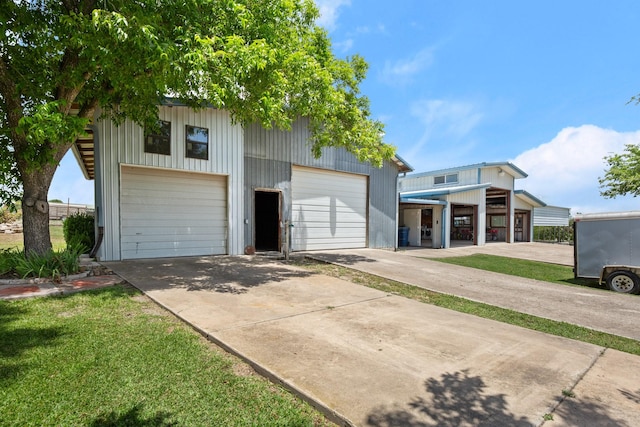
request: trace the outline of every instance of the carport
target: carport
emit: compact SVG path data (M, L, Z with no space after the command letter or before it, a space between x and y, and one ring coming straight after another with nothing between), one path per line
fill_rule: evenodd
M400 198L400 225L409 228L409 246L428 247L436 249L445 247L445 239L442 237L447 235L447 222L445 219L450 205L445 201L431 199L409 198Z

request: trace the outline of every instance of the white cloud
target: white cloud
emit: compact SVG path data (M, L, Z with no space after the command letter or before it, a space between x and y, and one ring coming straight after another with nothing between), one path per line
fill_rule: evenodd
M421 122L430 127L440 128L440 132L445 133L453 138L458 139L468 134L472 129L478 125L483 115L477 111L476 105L466 101L423 100L415 103L411 106L411 112L412 116L419 118Z
M345 6L350 6L352 0L316 0L316 5L320 12L320 16L317 22L318 25L323 27L330 31L335 28L336 22L339 16L339 11L340 7Z
M354 42L353 39L346 39L346 40L339 42L334 43L333 45L335 49L339 52L344 53L348 52L353 46Z
M597 212L636 209L640 206L640 200L626 197L608 200L600 197L598 178L604 174L605 164L604 157L612 153L621 152L626 144L640 144L640 131L632 132L620 132L591 125L584 125L579 127L569 127L562 130L550 141L517 156L512 162L529 174L527 178L516 183L517 187L523 188L549 204L573 208L571 213L582 212Z
M418 52L412 57L394 62L388 61L386 62L381 76L383 81L393 85L400 85L405 84L411 81L415 75L419 73L433 64L435 48L433 47L429 47Z
M484 115L474 103L467 101L460 101L434 99L416 101L410 105L410 116L420 124L423 130L421 136L411 144L402 144L406 147L401 155L419 171L443 167L443 165L452 166L459 165L462 160L475 149L476 141L470 134L482 120Z

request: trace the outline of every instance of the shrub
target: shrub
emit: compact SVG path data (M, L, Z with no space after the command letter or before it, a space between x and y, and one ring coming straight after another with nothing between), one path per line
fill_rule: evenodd
M13 210L9 207L5 206L1 206L3 207L0 207L0 223L9 223L20 220L21 218L21 211L19 210Z
M83 213L75 213L66 218L63 223L63 234L67 247L76 247L80 245L84 247L83 251L85 252L93 248L95 239L94 224L94 218L91 214Z
M79 272L79 258L84 250L84 245L72 245L61 251L50 251L43 255L32 255L27 256L24 251L12 250L6 250L0 251L0 274L16 276L22 278L32 277L43 278L51 278L58 281L61 277Z

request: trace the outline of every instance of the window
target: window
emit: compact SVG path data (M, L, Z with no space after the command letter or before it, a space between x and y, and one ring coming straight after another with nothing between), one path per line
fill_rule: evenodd
M186 125L186 157L208 160L208 130L209 129Z
M454 219L454 227L456 227L471 226L472 222L471 217L469 216L455 216Z
M171 138L171 123L167 121L159 121L159 129L157 134L149 133L145 135L144 150L147 153L153 153L166 155L170 155Z
M498 227L506 227L506 216L502 215L492 215L490 218L490 226L491 228Z
M450 174L437 176L434 177L434 184L456 183L458 182L458 175L459 174L455 173L454 174Z

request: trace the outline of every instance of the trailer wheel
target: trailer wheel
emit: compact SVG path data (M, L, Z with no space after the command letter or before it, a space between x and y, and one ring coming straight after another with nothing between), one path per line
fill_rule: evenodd
M623 270L618 270L620 271L615 271L607 276L606 282L609 289L616 292L632 294L637 294L640 289L640 278L632 272Z

